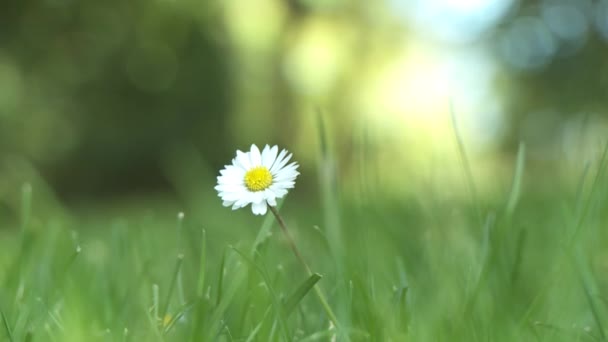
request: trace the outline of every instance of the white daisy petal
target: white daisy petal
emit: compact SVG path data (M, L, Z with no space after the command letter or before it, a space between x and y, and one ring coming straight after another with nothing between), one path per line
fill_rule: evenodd
M227 207L231 206L236 202L232 201L223 201L223 206Z
M252 212L256 215L263 215L266 213L267 209L267 205L265 201L261 201L263 202L253 203L252 204Z
M215 191L216 190L220 192L236 192L245 191L246 189L245 187L240 184L220 184L215 187Z
M270 150L270 147L267 143L262 150L261 152L262 166L265 166L265 159L266 159L268 154Z
M244 207L250 203L252 202L245 198L238 198L240 199L236 200L234 205L233 206L234 209L236 207L237 209L240 208Z
M273 206L273 207L277 205L276 198L276 196L272 190L268 189L264 191L265 193L265 197L268 204L268 205Z
M275 159L272 166L271 165L270 170L273 174L280 168L274 166L277 165L284 159L288 152L286 150L282 150Z
M232 201L238 203L236 204L240 203L241 200L243 196L239 193L234 192L232 193L227 193L225 192L221 194L221 198L225 201Z
M276 145L270 148L267 144L262 153L262 165L269 169L271 168L276 159L278 151L278 147Z
M271 169L271 172L279 172L291 158L293 154L289 154L282 159L277 158Z
M283 170L275 175L274 175L273 179L275 180L293 177L295 177L300 173L293 169L285 169L287 170Z
M291 181L286 181L282 182L278 182L276 183L277 187L279 187L285 189L293 188L295 184L295 182Z
M234 165L229 165L219 172L223 176L240 175L244 176L244 175L246 171L244 168L238 167ZM234 159L233 162L237 162Z
M248 153L241 152L240 150L237 150L237 156L234 160L233 158L233 163L237 166L238 166L246 170L250 169L251 167Z
M249 156L251 164L251 167L254 167L262 165L262 159L260 151L256 145L252 143L249 155Z
M280 187L271 187L270 190L272 190L275 195L276 198L280 198L284 197L287 193L288 192L287 189Z

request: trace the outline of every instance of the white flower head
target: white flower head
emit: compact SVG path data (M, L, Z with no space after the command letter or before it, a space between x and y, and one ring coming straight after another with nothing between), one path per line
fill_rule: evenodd
M242 152L237 149L236 156L232 161L232 165L226 165L217 178L218 184L215 188L222 199L224 206L232 206L233 210L244 207L251 203L252 211L255 215L264 215L267 211L267 205L276 206L276 199L284 197L290 188L294 187L296 177L300 174L297 170L299 165L295 162L287 164L293 155L284 150L279 153L277 145L270 148L267 144L261 152L256 145L252 145L249 152Z

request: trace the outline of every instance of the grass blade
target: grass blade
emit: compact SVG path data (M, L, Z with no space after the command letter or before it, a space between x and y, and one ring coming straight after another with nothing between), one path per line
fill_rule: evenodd
M216 302L216 306L219 306L220 303L222 298L222 294L223 282L225 265L226 257L226 251L224 251L220 264L218 279L218 290Z
M189 302L185 304L175 312L175 313L166 324L163 321L164 329L163 334L167 334L174 327L175 323L181 319L187 311L192 309L195 305L196 304L196 300Z
M13 342L14 340L12 332L7 318L3 310L1 308L0 310L0 315L2 316L2 320L6 331L7 337L8 337L10 342Z
M240 286L245 278L245 272L236 272L236 278L229 282L226 288L216 306L213 313L208 321L205 322L205 326L203 329L199 329L200 325L197 325L197 328L192 336L191 341L217 341L217 334L221 333L222 325L222 318ZM198 331L205 331L206 335L202 338L198 337ZM199 305L204 302L201 299Z
M519 279L521 266L522 266L524 245L525 245L527 237L527 231L524 229L520 229L517 238L514 252L515 258L512 265L511 271L511 275L510 277L511 283L515 283Z
M584 222L587 217L594 199L597 199L597 192L600 187L600 183L604 175L606 169L606 165L608 160L608 142L606 142L601 156L596 174L592 183L591 190L588 196L582 205L576 221L573 228L573 232L568 242L567 247L568 250L571 250L577 240Z
M202 229L201 247L200 258L199 271L197 287L197 291L196 293L198 298L202 298L204 293L205 279L205 275L206 253L206 233L205 229Z
M597 292L597 285L592 272L589 267L588 263L584 262L582 254L579 252L573 257L581 285L583 288L589 307L600 334L600 338L602 341L606 341L606 336L604 327L602 323L603 322L602 315L592 292Z
M183 263L184 255L180 253L177 257L177 259L172 279L169 287L163 307L161 311L161 317L162 321L164 321L167 314L168 309L169 305L178 276L180 272L182 263Z
M323 211L324 223L324 228L328 236L328 240L330 244L330 250L334 256L334 258L338 260L342 257L343 253L340 210L340 205L338 196L339 192L337 179L336 164L328 144L329 140L329 134L323 118L321 110L317 110L317 127L319 138L320 150L319 163L318 167L321 195L321 206Z
M208 303L206 299L202 297L197 297L193 304L192 312L193 311L191 327L190 336L189 342L199 341L201 335L203 331L206 331L205 310Z
M453 128L457 144L459 154L462 165L465 173L465 177L473 205L475 209L476 215L479 226L483 226L481 210L479 203L476 187L473 176L469 160L466 151L462 137L458 128L455 111L452 100L449 105Z
M32 186L29 182L22 185L21 194L22 192L21 201L21 224L22 232L26 232L28 229L31 215L32 203Z
M521 191L521 186L525 164L525 158L526 150L524 142L520 142L518 149L516 160L515 169L512 185L509 197L506 208L507 215L511 217L518 203Z
M252 246L250 255L254 257L259 247L271 234L271 230L274 219L272 215L266 215L261 227L260 228ZM278 210L282 207L283 201L280 199L277 203L276 209Z
M409 322L407 296L409 288L405 286L398 290L397 297L397 302L398 308L397 306L398 321L403 328L404 326L404 330L407 330Z
M560 259L556 261L554 269L541 289L535 296L520 320L520 326L526 322L539 303L542 296L547 293L549 287L553 285L555 277L559 274L563 267L565 262L571 255L581 232L586 219L592 206L593 200L598 200L597 192L607 167L608 155L608 140L603 149L599 162L595 176L592 182L589 194L583 197L583 188L587 174L587 168L586 166L579 185L580 186L577 197L578 202L576 206L576 217L572 225L571 232L565 243Z
M270 311L270 306L265 312L260 321L252 331L245 342L253 342L255 338L255 337L263 325L267 316Z
M325 122L322 110L317 108L317 126L319 146L318 169L319 178L320 200L323 217L324 230L326 234L330 252L335 264L336 275L337 279L342 279L345 266L345 255L344 236L342 230L342 207L340 199L340 191L338 179L337 162L332 152L330 144L331 138ZM341 338L346 341L350 340L347 334L342 334L342 325L338 322L337 318L322 292L319 286L315 286L314 290L329 318L336 326L340 332ZM344 283L338 282L339 290L337 291L338 303L345 303L347 299L342 297L347 291ZM348 311L343 307L337 307L336 310L348 325L351 319Z
M333 330L326 330L322 331L316 332L298 341L301 342L306 342L321 341L321 340L325 341L330 340L331 337L335 335L335 331Z
M283 336L287 341L291 341L290 335L283 310L281 305L277 294L270 280L266 271L252 259L236 248L232 247L233 250L240 256L253 268L259 273L268 289L273 305L275 309L276 316L280 326Z
M315 285L322 277L319 273L314 273L299 286L292 295L289 296L285 302L283 311L286 317L289 317L298 304Z
M160 305L159 294L159 288L158 284L154 284L152 285L153 305L153 316L154 320L158 323L160 320L159 310Z
M182 211L177 214L177 225L176 229L177 237L177 248L179 253L183 253L184 246L183 245L183 223L185 215ZM180 305L184 305L186 303L184 291L183 281L182 270L180 269L177 275L177 291Z
M462 317L463 319L467 318L474 306L482 286L486 279L489 269L493 251L491 246L493 238L492 239L493 230L495 227L495 215L491 213L487 215L483 228L484 234L482 245L482 250L481 263L473 282L471 293L468 293L464 303L464 308Z

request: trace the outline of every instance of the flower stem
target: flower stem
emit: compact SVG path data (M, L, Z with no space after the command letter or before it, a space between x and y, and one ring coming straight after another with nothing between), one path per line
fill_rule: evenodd
M304 267L306 271L309 276L313 274L311 269L306 262L303 257L296 245L294 240L287 229L286 225L282 218L279 214L275 207L268 205L268 207L274 215L294 254L299 261ZM334 313L328 303L326 299L319 286L315 284L314 289L315 293L329 318L336 328L340 328L338 321Z

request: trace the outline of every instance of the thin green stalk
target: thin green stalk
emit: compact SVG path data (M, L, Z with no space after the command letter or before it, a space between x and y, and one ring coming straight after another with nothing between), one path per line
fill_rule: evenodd
M204 304L205 306L204 293L205 282L206 268L206 232L203 227L201 237L201 246L199 263L199 267L197 288L196 292L197 298L194 309L194 317L191 331L190 336L190 342L195 341L204 323L202 320L204 313Z
M526 152L525 145L522 141L519 144L516 161L514 174L511 189L506 208L506 211L509 218L513 215L519 199L521 191L521 186L525 164L525 158Z
M271 230L273 221L271 216L266 216L259 230L251 249L250 254L254 258L259 249L262 244L271 236ZM276 208L280 209L284 201L278 199Z
M479 226L483 226L482 211L479 202L476 187L473 176L469 160L466 151L462 137L458 128L454 107L452 102L450 100L450 113L454 132L457 144L458 150L465 174L465 176L469 190L470 195L476 212L476 216Z
M249 335L246 341L244 342L252 342L254 341L257 334L265 321L266 317L270 311L270 306L265 312L257 326L255 327Z
M6 332L6 334L9 339L9 341L13 342L14 340L13 336L12 331L9 324L6 316L2 310L0 308L0 314L2 317L3 322Z
M182 263L184 258L184 254L178 254L177 259L173 275L164 304L161 311L161 322L164 322L168 309L178 276L180 272Z
M183 253L183 222L185 216L183 212L179 212L177 216L177 247L180 252L178 253ZM184 291L183 282L182 270L180 269L177 275L177 291L180 305L184 305L186 303Z
M203 298L205 282L205 275L206 253L206 233L205 229L202 229L201 246L200 258L199 269L199 273L197 289L197 297Z
M329 238L328 240L334 259L338 262L342 260L344 249L342 243L342 238L339 201L338 194L338 184L336 180L337 175L336 170L336 163L330 150L328 130L322 116L321 110L317 110L317 118L320 149L319 172L319 176L321 195L320 199L323 212L325 228ZM336 264L336 268L340 273L340 265Z
M30 219L31 215L32 201L32 186L29 182L22 185L21 193L22 191L21 204L21 226L22 232L26 232L29 226Z
M184 212L179 212L177 215L176 233L177 235L177 247L180 251L182 249L183 239L183 223L185 216Z
M153 306L153 318L157 324L160 319L159 314L159 288L158 284L153 284L152 286Z
M226 258L226 251L224 251L220 264L220 268L219 272L217 289L218 293L217 292L216 306L220 306L219 305L222 299L223 283L224 274L224 270Z
M305 269L309 276L314 275L311 269L306 262L296 245L294 240L291 235L288 231L285 223L275 208L269 205L268 207L275 217L283 233L287 239L291 249L296 257ZM324 310L334 325L339 328L340 326L336 317L324 295L318 285L314 285L315 294L316 294Z

